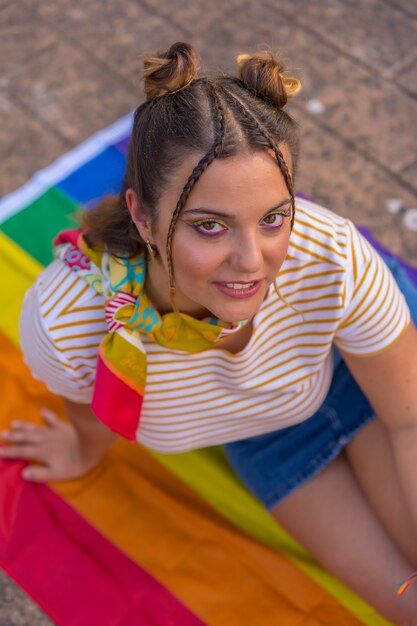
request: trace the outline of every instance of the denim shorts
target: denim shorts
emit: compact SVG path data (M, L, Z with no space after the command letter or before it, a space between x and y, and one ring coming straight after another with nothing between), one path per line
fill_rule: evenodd
M359 430L375 417L371 406L350 373L339 352L335 348L334 355L334 373L330 389L322 405L317 412L301 423L262 435L230 443L225 446L228 459L235 472L252 493L270 510L297 488L324 469L343 449ZM417 286L410 278L406 271L396 259L382 254L383 258L389 267L406 299L415 324L417 325Z

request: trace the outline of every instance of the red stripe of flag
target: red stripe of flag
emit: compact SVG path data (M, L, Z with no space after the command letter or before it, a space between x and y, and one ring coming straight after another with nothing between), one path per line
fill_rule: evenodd
M113 545L46 485L26 482L19 475L24 464L20 462L0 460L0 565L21 587L25 589L54 621L61 626L204 626L203 622L193 614L163 586Z

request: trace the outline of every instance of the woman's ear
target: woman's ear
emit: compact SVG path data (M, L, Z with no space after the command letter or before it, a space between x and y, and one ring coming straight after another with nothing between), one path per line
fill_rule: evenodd
M139 200L136 193L132 188L128 188L125 195L126 203L132 219L136 226L143 241L150 240L152 236L150 216L148 211Z

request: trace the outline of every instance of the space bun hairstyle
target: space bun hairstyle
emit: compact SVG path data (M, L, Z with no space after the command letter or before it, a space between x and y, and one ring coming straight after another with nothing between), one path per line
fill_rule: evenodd
M180 42L173 45L165 51L161 51L158 56L145 57L143 75L145 96L148 100L160 96L174 93L190 85L192 81L196 78L199 67L199 58L197 53L191 45Z
M87 241L91 247L105 246L112 254L132 257L144 250L144 244L127 208L125 195L128 188L134 191L142 208L148 212L153 225L157 224L159 199L185 159L195 156L195 165L188 177L173 213L166 243L166 253L171 287L174 291L174 271L172 259L172 240L178 218L193 187L213 160L263 150L273 151L292 200L292 226L295 212L293 181L299 155L299 140L298 125L284 109L288 99L297 94L301 87L300 80L286 75L283 65L271 52L239 55L237 75L223 74L214 77L198 76L199 64L198 54L190 44L178 42L167 48L143 59L143 76L146 99L135 111L125 176L119 197L105 201L84 216ZM291 164L286 162L281 151L283 144L287 147L291 156Z
M283 64L278 60L274 56L271 51L263 51L252 55L246 54L242 54L237 57L237 61L239 65L239 77L247 89L257 97L263 99L282 109L287 103L288 99L296 95L301 90L301 82L296 78L285 75Z

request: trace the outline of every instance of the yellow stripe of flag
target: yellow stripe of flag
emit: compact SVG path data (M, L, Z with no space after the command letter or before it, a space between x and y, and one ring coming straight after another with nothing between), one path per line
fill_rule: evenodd
M25 292L32 284L37 276L43 268L41 264L32 257L8 237L4 233L0 232L0 330L13 342L18 345L19 341L18 336L18 318Z
M286 532L251 494L242 485L229 466L221 446L175 455L166 455L154 452L151 453L166 467L187 484L216 509L244 532L283 554L343 605L367 626L392 626L389 622L382 617L369 605L346 586L315 562L311 556Z

